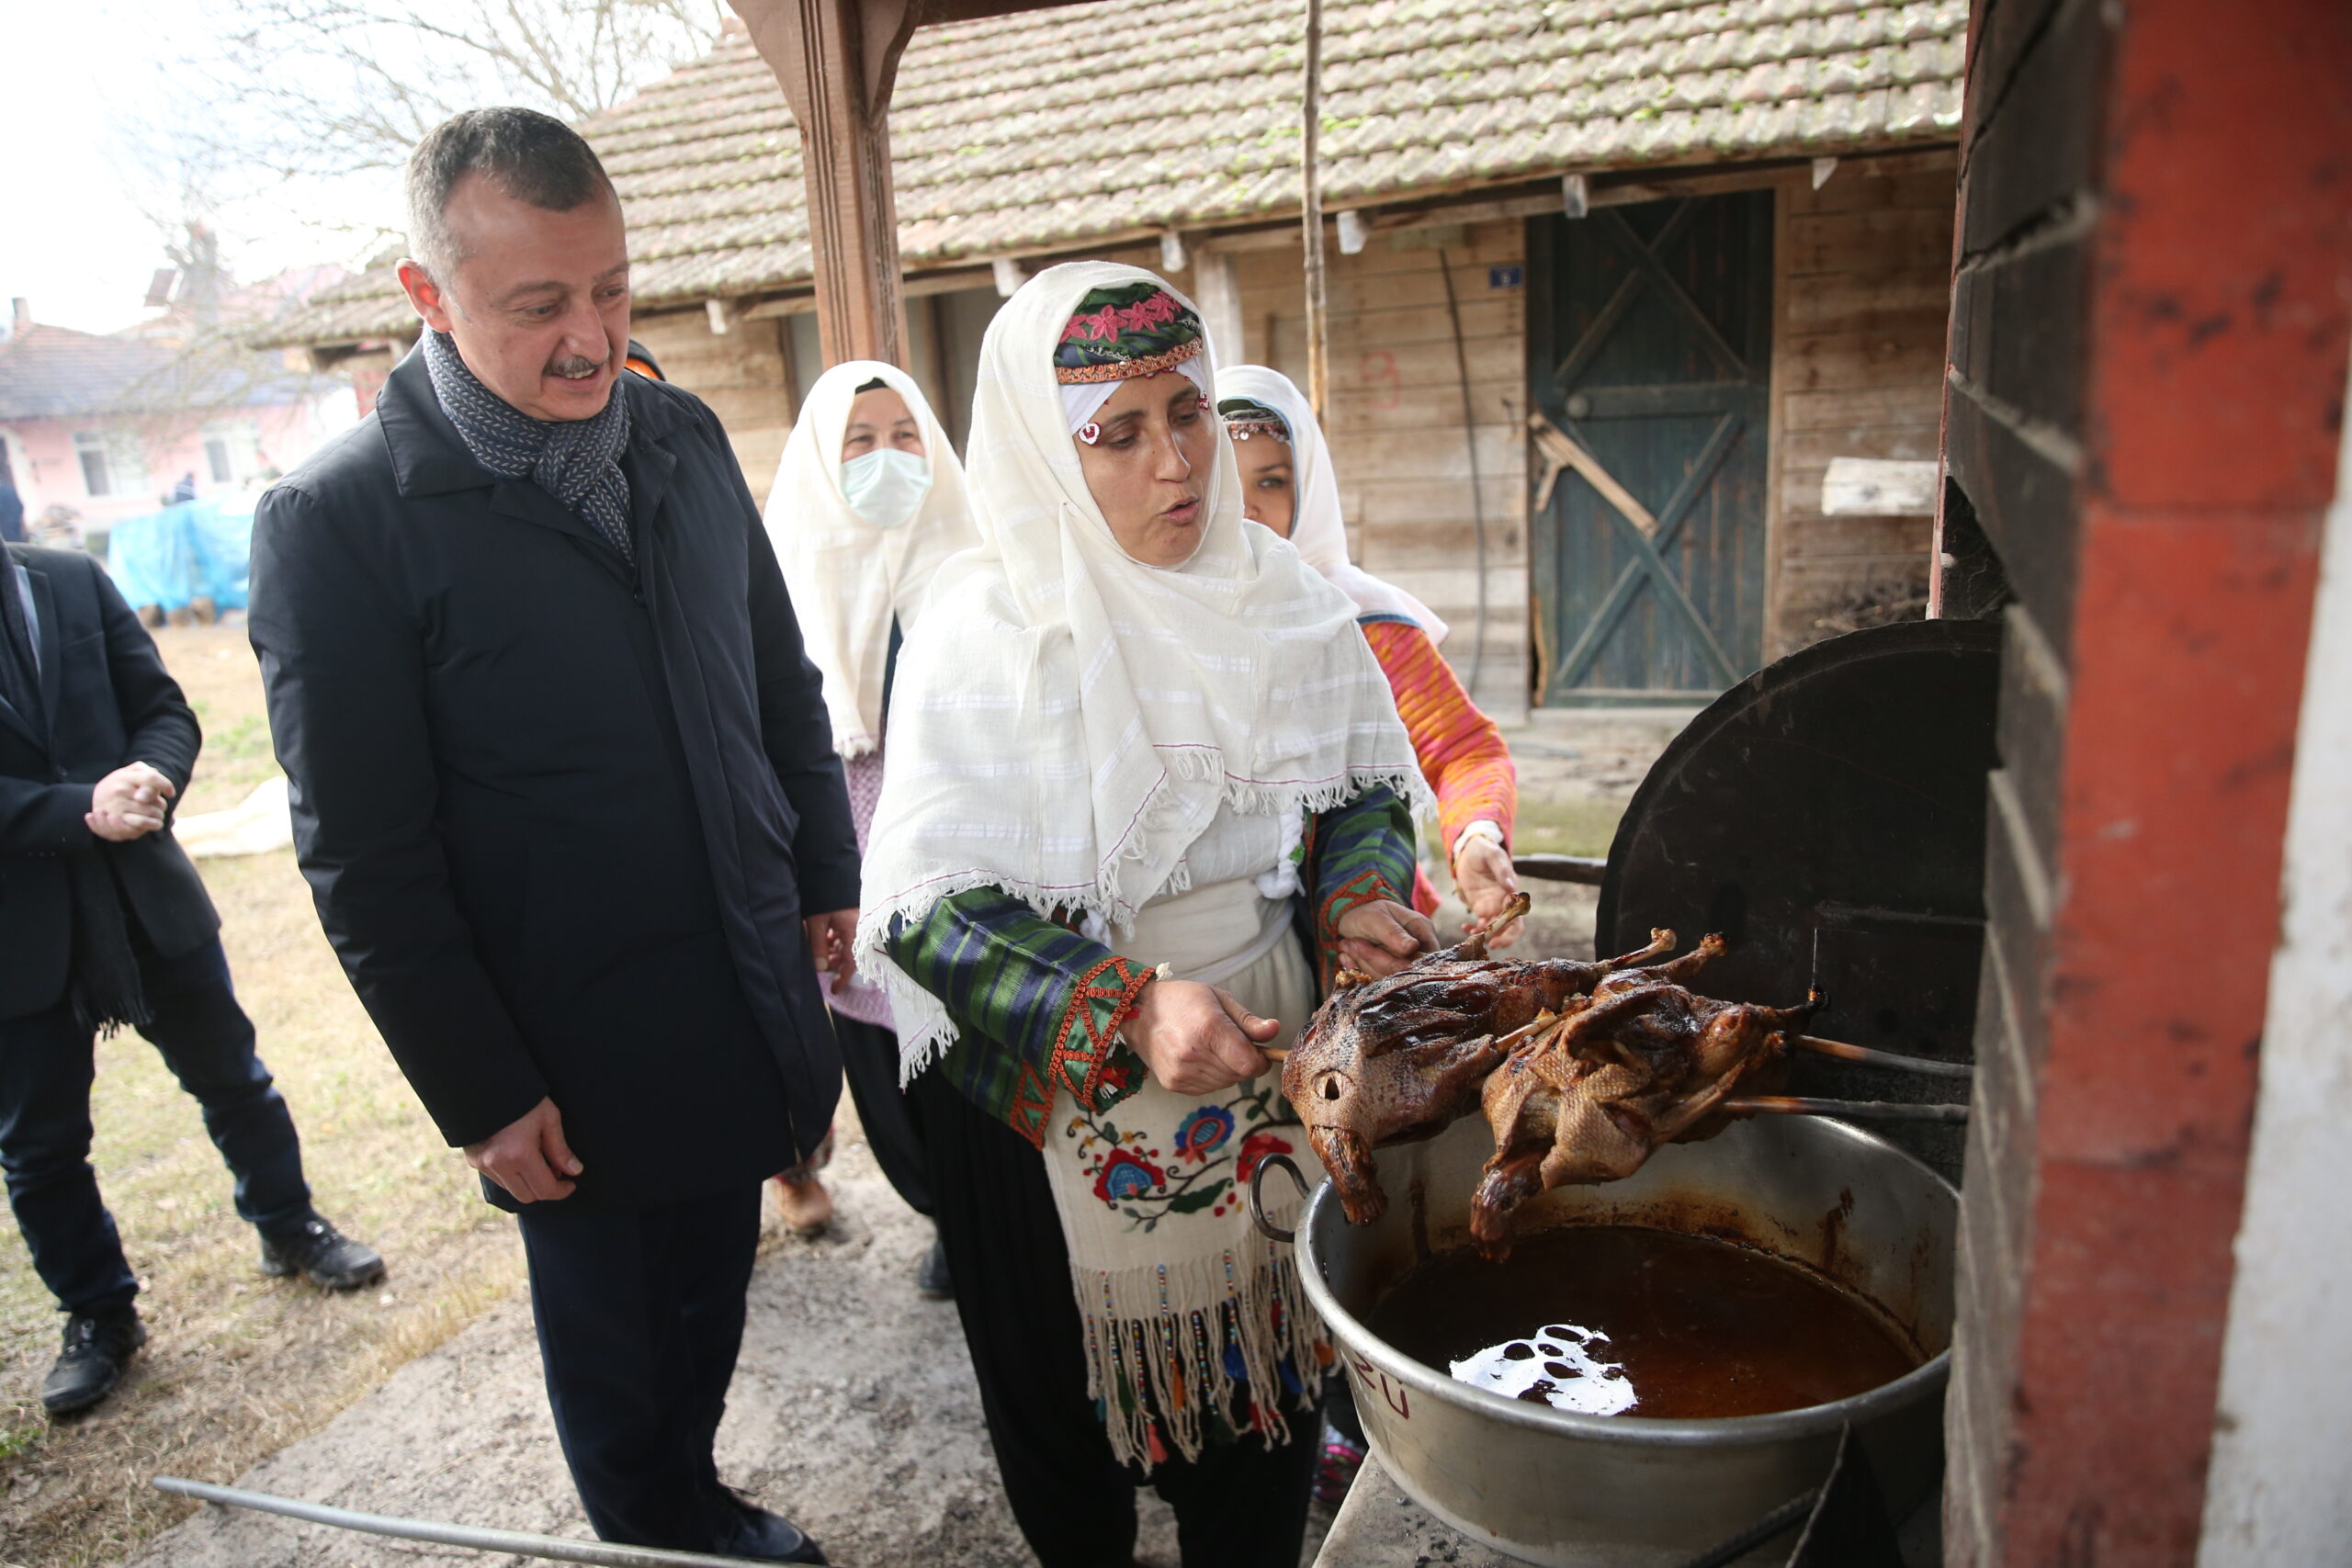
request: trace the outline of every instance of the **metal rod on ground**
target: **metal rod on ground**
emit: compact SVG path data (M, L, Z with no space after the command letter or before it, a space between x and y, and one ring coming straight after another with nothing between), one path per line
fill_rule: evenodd
M1923 1075L1965 1080L1973 1078L1973 1068L1970 1064L1923 1058L1806 1035L1793 1036L1794 1044L1809 1052L1843 1060L1918 1073Z
M1728 1113L1765 1113L1815 1115L1868 1120L1899 1120L1949 1122L1966 1122L1970 1108L1963 1104L1930 1104L1902 1102L1861 1101L1783 1096L1766 1096L1726 1100L1717 1109Z
M752 1560L690 1551L571 1540L523 1532L415 1520L361 1512L169 1476L156 1476L152 1483L159 1490L220 1505L254 1510L359 1532L551 1561L599 1565L603 1568L759 1568Z
M1302 169L1301 189L1309 392L1310 403L1318 421L1327 418L1326 285L1323 225L1318 183L1319 84L1322 0L1306 0L1305 54L1303 73Z

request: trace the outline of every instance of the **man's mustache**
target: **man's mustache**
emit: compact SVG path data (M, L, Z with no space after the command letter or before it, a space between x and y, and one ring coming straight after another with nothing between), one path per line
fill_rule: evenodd
M574 355L550 361L547 367L547 374L570 378L578 378L601 368L607 360L591 360L582 356Z

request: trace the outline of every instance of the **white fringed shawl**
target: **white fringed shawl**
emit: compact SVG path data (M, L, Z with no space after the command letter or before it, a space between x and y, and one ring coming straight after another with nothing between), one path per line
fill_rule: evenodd
M883 731L882 705L891 624L895 616L904 635L912 631L933 578L948 557L979 543L970 517L964 473L942 427L914 380L900 369L881 362L850 360L828 369L809 389L792 429L765 509L764 523L783 570L808 655L820 672L836 749L846 759L876 750ZM841 449L857 388L878 378L901 395L915 418L932 469L932 485L912 519L898 528L880 528L865 521L846 500L841 488Z
M1002 887L1041 912L1064 908L1125 929L1146 900L1182 889L1181 857L1226 802L1243 813L1319 812L1383 784L1426 810L1430 799L1387 683L1354 624L1356 606L1268 530L1244 523L1228 442L1216 440L1203 542L1191 560L1170 570L1146 566L1125 553L1089 492L1067 424L1052 356L1071 312L1091 290L1154 276L1111 263L1073 263L1038 273L1002 307L985 336L967 460L973 511L983 544L941 569L923 621L902 648L890 719L890 764L874 825L856 949L862 973L893 994L909 1078L956 1035L946 1010L892 963L884 942L899 916L919 920L939 899L978 886Z

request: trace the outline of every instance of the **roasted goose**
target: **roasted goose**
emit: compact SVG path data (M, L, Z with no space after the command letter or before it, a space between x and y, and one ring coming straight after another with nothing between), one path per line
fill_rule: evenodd
M1596 986L1631 965L1672 949L1674 933L1659 930L1641 952L1591 964L1563 960L1518 961L1487 957L1491 931L1421 958L1385 980L1345 974L1284 1061L1283 1089L1330 1177L1350 1221L1365 1224L1385 1211L1371 1152L1375 1148L1432 1135L1476 1107L1480 1086L1533 1026L1576 1005ZM1497 933L1525 915L1531 900L1521 893L1492 930ZM1675 963L1679 966L1704 961L1696 952Z
M1528 1198L1563 1185L1604 1182L1630 1176L1663 1144L1710 1136L1726 1122L1715 1110L1726 1098L1773 1089L1792 1037L1821 1005L1817 995L1798 1008L1776 1009L1708 999L1661 976L1702 953L1703 946L1672 964L1605 976L1584 1004L1521 1043L1485 1081L1481 1100L1497 1145L1473 1201L1473 1235L1483 1254L1498 1262L1510 1251L1514 1210Z

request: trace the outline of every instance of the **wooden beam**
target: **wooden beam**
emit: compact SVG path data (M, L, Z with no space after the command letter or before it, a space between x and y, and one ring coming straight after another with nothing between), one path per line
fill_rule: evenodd
M992 287L993 270L988 267L964 267L903 276L900 290L902 299L910 300L932 295ZM743 307L732 319L743 321L762 321L817 312L820 304L813 293L797 293L767 299Z
M1653 538L1660 527L1656 517L1587 449L1540 412L1531 412L1528 421L1536 445L1547 465L1534 508L1539 511L1547 505L1560 472L1570 468L1582 475L1645 538Z
M899 58L923 12L920 0L729 0L782 87L799 130L820 338L827 364L865 357L905 367L907 336L886 114Z
M1306 0L1304 46L1301 175L1301 225L1306 304L1309 405L1318 421L1325 417L1327 401L1327 282L1324 246L1324 223L1319 197L1318 147L1320 113L1320 60L1322 0Z
M1878 459L1842 456L1832 458L1822 481L1821 510L1824 516L1933 516L1940 487L1939 464L1934 460Z

